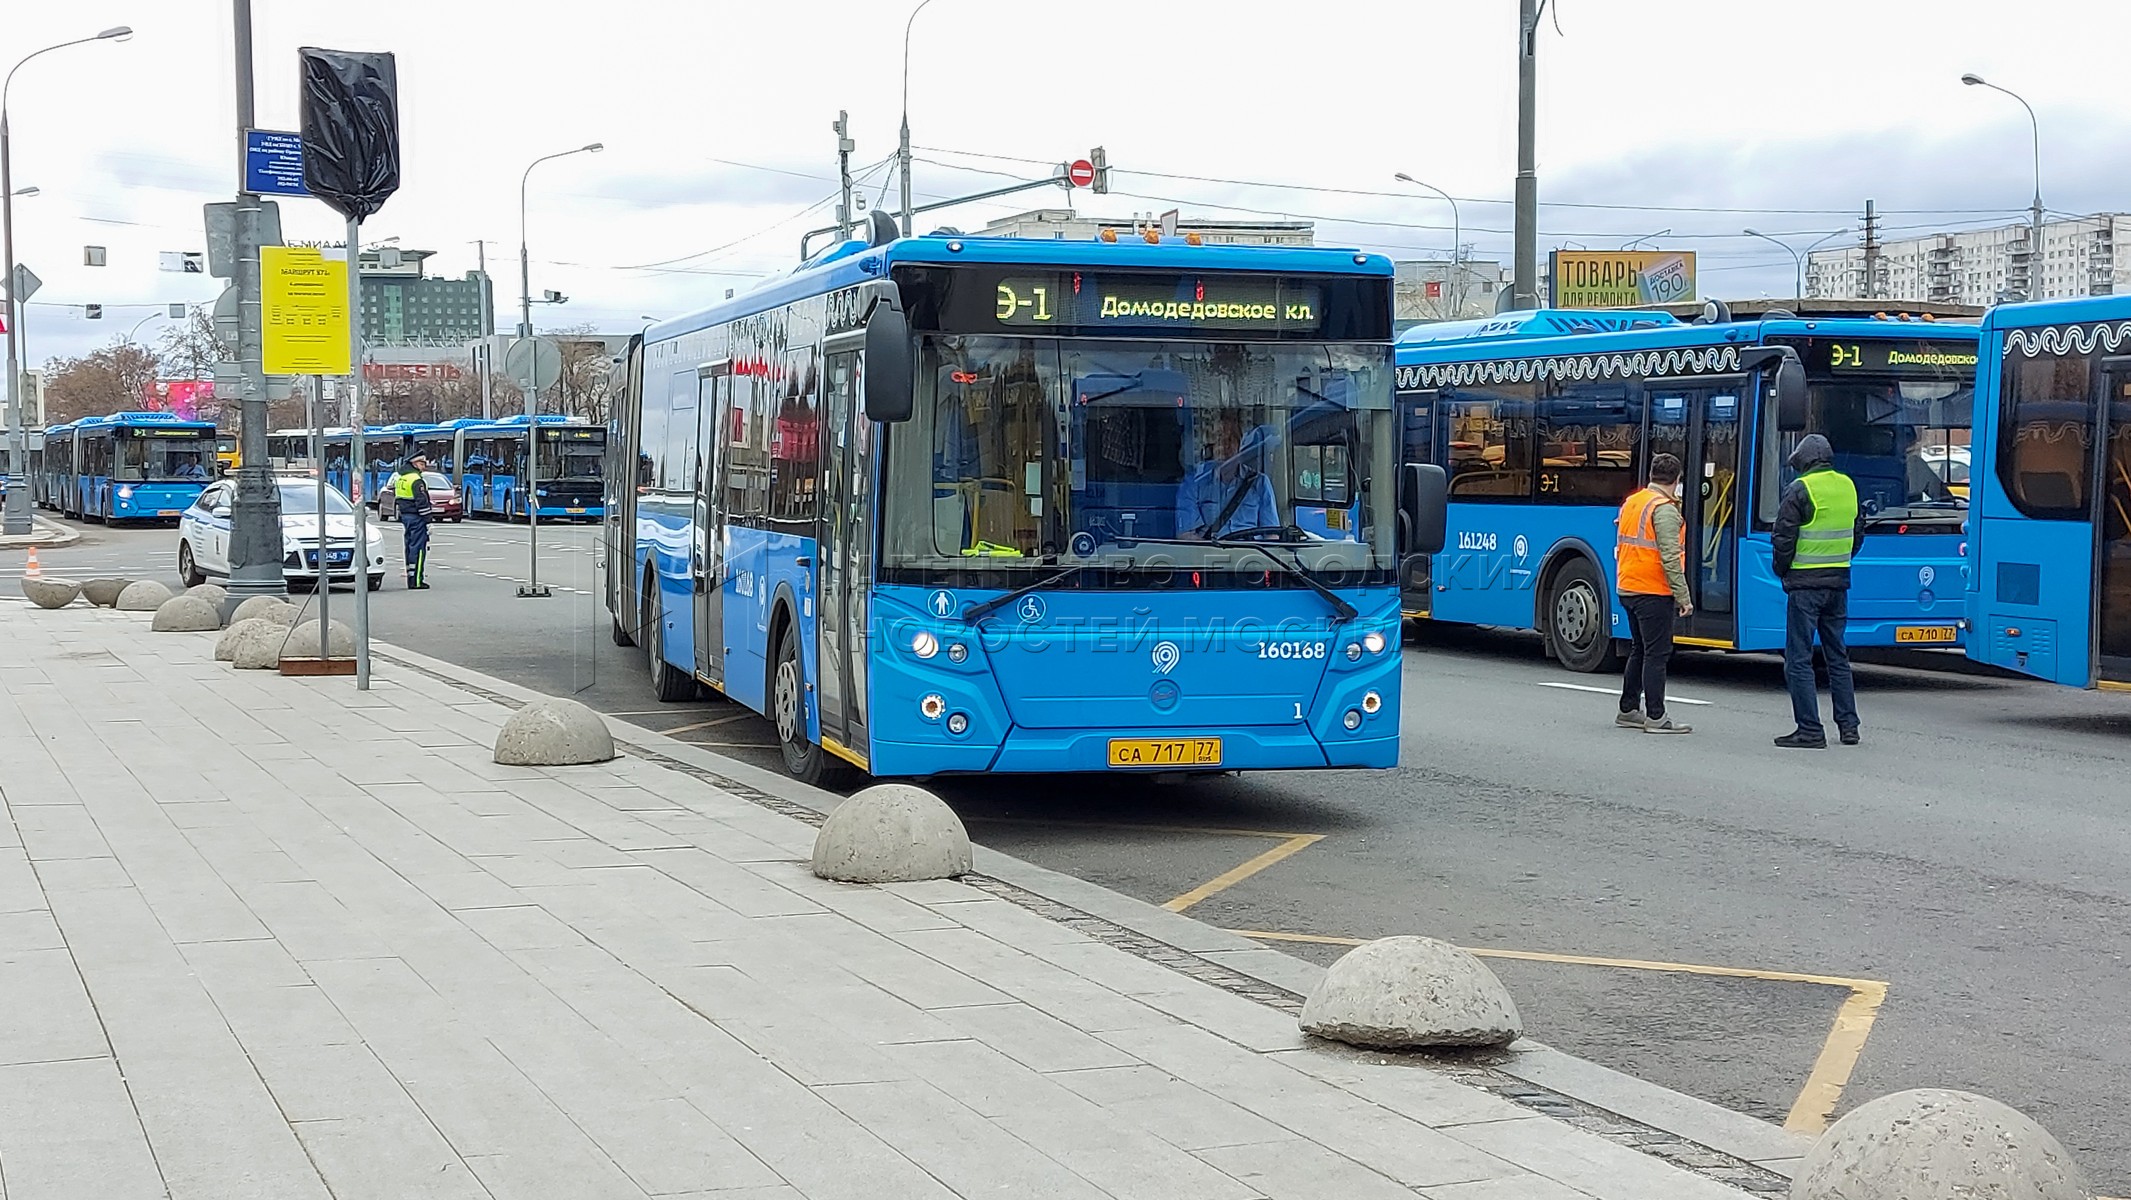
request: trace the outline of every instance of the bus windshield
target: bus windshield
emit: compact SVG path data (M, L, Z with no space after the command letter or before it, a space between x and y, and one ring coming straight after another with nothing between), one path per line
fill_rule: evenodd
M892 432L884 523L891 566L994 572L1031 562L1220 569L1239 562L1237 547L1277 545L1284 563L1356 582L1391 568L1393 553L1391 348L1379 345L1042 339L944 334L925 340L917 367L915 418Z
M1834 467L1854 480L1863 512L1873 524L1957 519L1967 508L1965 473L1957 479L1952 464L1966 460L1973 402L1973 381L1853 378L1809 381L1810 429L1826 436L1834 449ZM1783 439L1782 453L1784 462L1803 434L1790 432Z
M212 454L213 441L210 435L202 438L169 438L120 437L115 439L116 451L111 479L124 481L167 482L205 482L213 476L208 462Z
M570 479L598 480L603 477L605 448L603 444L576 443L560 443L544 441L539 446L538 472L541 480Z

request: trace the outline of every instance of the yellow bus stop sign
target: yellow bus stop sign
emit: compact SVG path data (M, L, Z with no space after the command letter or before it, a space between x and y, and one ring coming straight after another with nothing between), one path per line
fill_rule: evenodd
M346 256L329 257L318 248L267 246L261 248L263 367L266 374L343 376L352 373L350 307Z

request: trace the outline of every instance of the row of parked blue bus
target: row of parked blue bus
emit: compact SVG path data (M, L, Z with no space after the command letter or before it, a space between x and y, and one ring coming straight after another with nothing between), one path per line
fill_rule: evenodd
M169 412L127 411L45 428L42 452L28 481L34 503L67 516L112 523L175 520L217 474L217 429L211 422L182 419Z
M459 491L466 514L521 520L536 508L539 519L597 522L604 512L603 479L607 443L606 428L557 415L543 415L531 423L523 415L500 420L462 419L436 424L398 424L365 428L360 494L373 503L392 476L416 454L427 458L430 469L447 477ZM268 434L268 459L275 466L307 469L322 466L329 482L352 496L358 475L354 462L352 429L327 429L320 447L313 447L314 431L300 429L274 430Z

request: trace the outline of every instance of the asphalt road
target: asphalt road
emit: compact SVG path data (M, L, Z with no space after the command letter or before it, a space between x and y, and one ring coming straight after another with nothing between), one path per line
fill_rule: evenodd
M1238 776L1172 786L1144 779L964 779L938 784L983 842L1036 861L1329 962L1346 940L1418 931L1484 950L1517 998L1534 1037L1636 1075L1760 1116L1811 1125L1873 1096L1916 1085L1971 1088L2027 1110L2070 1146L2106 1193L2131 1194L2131 1134L2117 1097L2131 1070L2131 1027L2123 997L2131 900L2131 698L1940 670L1874 665L1859 669L1865 745L1817 752L1776 750L1768 741L1790 725L1778 664L1766 658L1691 654L1675 661L1675 714L1697 725L1691 737L1659 738L1612 729L1607 680L1570 675L1540 658L1530 638L1472 630L1429 630L1407 647L1404 763L1397 771ZM527 575L523 528L471 523L437 530L431 592L405 593L395 578L375 599L376 636L544 690L574 695L616 716L766 766L778 761L767 723L720 701L662 706L651 699L638 652L612 646L598 592L594 526L545 530L541 570L551 598L517 599ZM173 571L173 532L92 530L80 545L43 554L47 572ZM0 579L19 573L20 551L0 552Z

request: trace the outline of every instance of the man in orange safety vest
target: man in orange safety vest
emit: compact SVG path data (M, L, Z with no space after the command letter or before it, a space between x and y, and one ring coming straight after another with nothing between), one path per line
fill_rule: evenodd
M1658 453L1650 460L1650 483L1623 502L1617 522L1616 570L1617 590L1630 625L1632 649L1625 666L1617 726L1657 734L1686 734L1692 727L1666 716L1664 695L1675 617L1693 613L1686 577L1680 499L1681 461L1671 453Z

